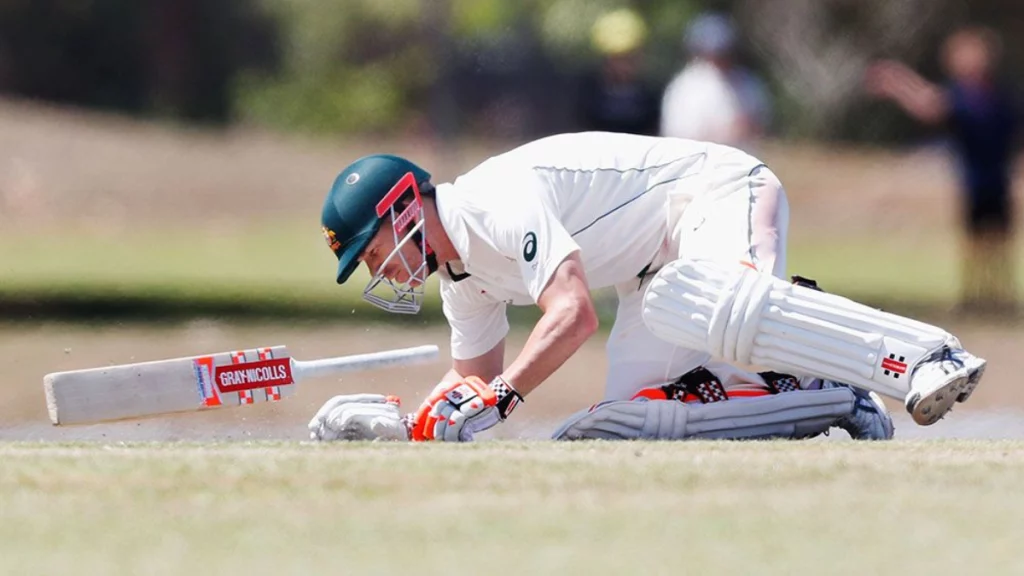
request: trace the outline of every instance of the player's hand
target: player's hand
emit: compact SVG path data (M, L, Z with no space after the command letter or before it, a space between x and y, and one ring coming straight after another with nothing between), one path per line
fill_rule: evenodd
M443 383L436 387L415 413L412 423L411 438L415 441L471 441L475 433L485 430L506 419L523 398L511 386L498 376L489 385L473 375L459 381Z
M308 424L311 439L322 441L345 440L397 440L404 441L409 439L409 431L399 412L400 400L396 397L377 394L337 395L326 402Z

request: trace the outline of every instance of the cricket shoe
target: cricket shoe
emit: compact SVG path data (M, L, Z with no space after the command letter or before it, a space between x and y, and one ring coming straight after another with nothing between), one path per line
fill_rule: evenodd
M914 370L911 381L911 389L905 400L905 407L916 423L923 426L934 424L948 413L956 402L965 402L971 395L981 380L987 363L984 359L977 357L958 347L945 346L919 364Z
M833 425L844 430L855 440L891 440L894 435L894 425L891 415L878 394L841 383L827 380L822 382L821 388L849 388L855 395L854 411L838 420Z

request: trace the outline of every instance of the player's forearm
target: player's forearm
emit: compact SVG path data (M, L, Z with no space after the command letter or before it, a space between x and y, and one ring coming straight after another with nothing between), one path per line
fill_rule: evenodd
M447 383L459 381L466 376L461 374L454 368L450 368L446 374L442 377L441 382L445 382Z
M543 315L535 327L522 351L502 375L522 396L527 395L555 372L568 358L572 356L597 329L598 321L591 300L572 299L556 307L549 308Z

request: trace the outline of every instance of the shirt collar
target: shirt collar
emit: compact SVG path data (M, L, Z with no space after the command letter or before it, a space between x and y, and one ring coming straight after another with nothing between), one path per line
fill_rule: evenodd
M435 203L440 222L451 243L458 254L463 268L468 271L469 267L467 264L470 253L469 240L465 218L465 203L460 193L452 183L442 183L435 186Z

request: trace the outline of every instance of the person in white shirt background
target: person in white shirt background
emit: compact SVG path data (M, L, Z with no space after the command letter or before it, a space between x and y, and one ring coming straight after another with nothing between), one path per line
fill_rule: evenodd
M684 48L690 57L683 69L674 76L665 89L662 99L660 132L661 136L695 139L733 146L749 152L756 151L758 142L768 129L771 118L771 102L763 81L754 73L736 62L736 29L727 16L715 13L705 13L696 17L687 27L684 33Z

